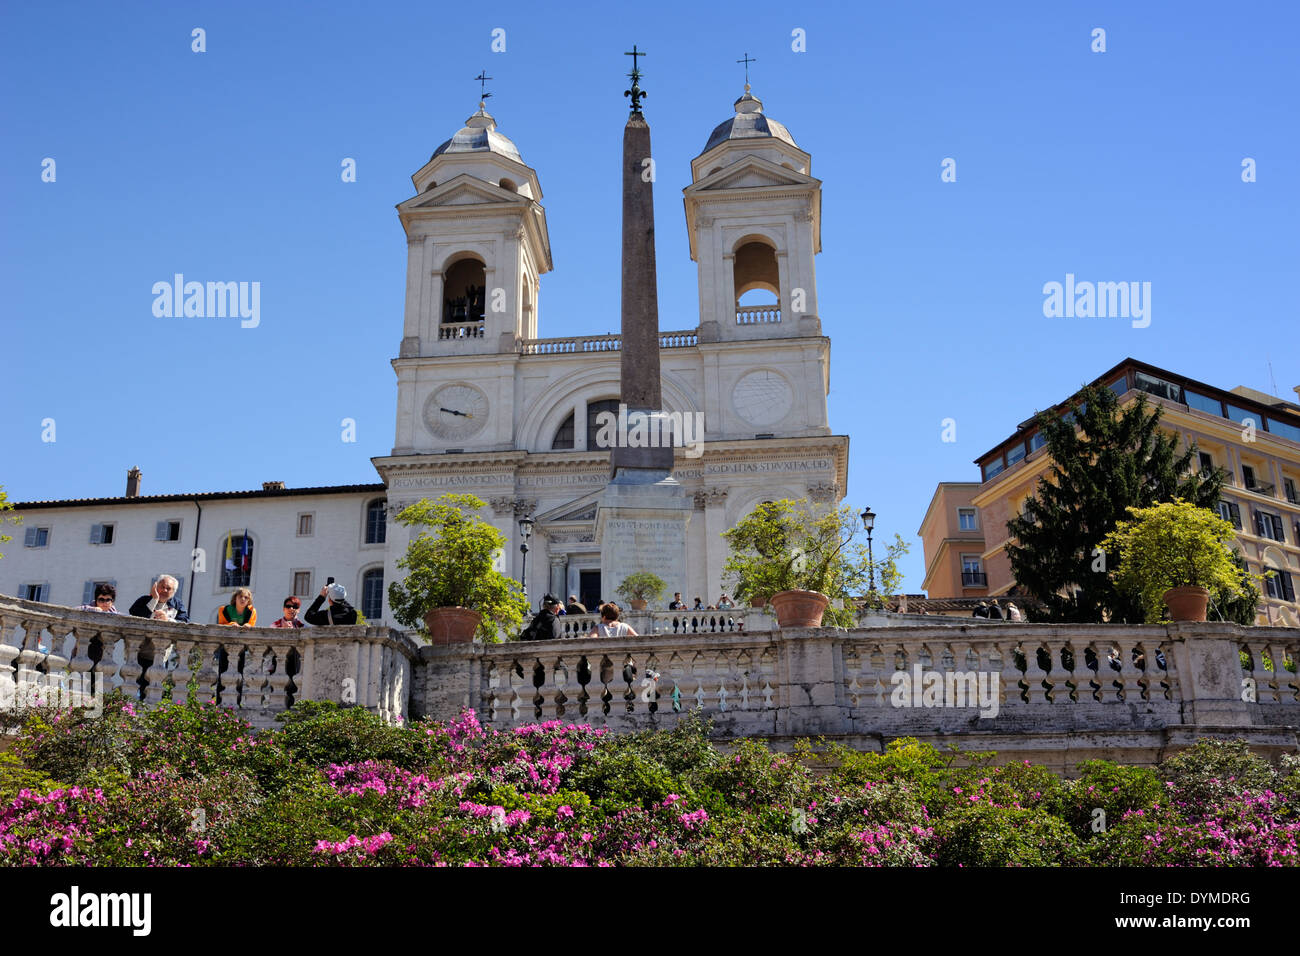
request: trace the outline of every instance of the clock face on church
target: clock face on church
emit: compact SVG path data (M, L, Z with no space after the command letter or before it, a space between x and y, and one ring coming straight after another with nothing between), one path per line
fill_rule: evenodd
M442 385L435 390L426 402L424 409L424 421L429 430L436 436L450 440L467 438L479 432L487 422L489 407L487 396L475 386L463 383Z
M771 370L759 369L747 373L738 380L732 391L732 400L736 413L744 420L753 425L769 425L778 423L786 417L793 405L793 390L785 378Z

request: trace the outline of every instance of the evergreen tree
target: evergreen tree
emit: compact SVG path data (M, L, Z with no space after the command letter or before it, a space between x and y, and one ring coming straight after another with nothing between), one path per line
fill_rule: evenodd
M1104 386L1085 386L1072 401L1074 407L1065 413L1040 413L1038 421L1052 464L1020 516L1007 522L1012 541L1006 548L1015 580L1022 589L1043 603L1045 610L1035 618L1058 623L1143 622L1145 615L1136 599L1117 591L1110 574L1118 566L1118 553L1098 550L1099 542L1127 517L1127 506L1143 508L1180 497L1206 509L1217 503L1226 474L1220 469L1203 476L1191 465L1197 458L1194 444L1178 455L1179 438L1159 431L1160 408L1150 409L1144 393L1126 410L1120 411L1116 392Z

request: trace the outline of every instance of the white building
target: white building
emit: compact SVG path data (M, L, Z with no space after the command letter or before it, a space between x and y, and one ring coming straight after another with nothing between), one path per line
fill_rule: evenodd
M94 580L116 579L122 604L146 591L151 575L165 569L180 578L195 620L213 620L241 574L223 573L227 539L241 551L245 528L252 553L247 579L267 624L289 592L308 599L333 575L370 619L389 622L384 591L411 534L390 519L410 502L449 491L470 492L490 503L484 514L510 542L500 569L521 575L519 517L530 513L536 521L527 571L529 593L577 594L587 603L613 596L619 581L602 581L594 526L597 499L609 478L609 451L595 448L596 415L619 404L619 336L541 337L541 277L553 267L540 179L481 106L412 178L416 195L397 206L409 242L405 318L396 370L398 403L393 454L373 460L383 485L20 503L26 529L46 527L46 539L11 543L0 568L0 592L78 605ZM793 496L836 503L847 486L848 437L831 435L827 413L830 347L818 313L814 257L820 250L821 183L811 176L811 158L747 90L691 163L691 182L683 191L691 257L698 263L699 315L659 318L664 412L703 415L703 446L677 449L675 476L695 502L688 533L688 561L669 588L712 602L725 587L720 569L727 553L721 534L761 501ZM113 525L111 544L96 543L94 526ZM188 572L193 548L206 558L206 571Z

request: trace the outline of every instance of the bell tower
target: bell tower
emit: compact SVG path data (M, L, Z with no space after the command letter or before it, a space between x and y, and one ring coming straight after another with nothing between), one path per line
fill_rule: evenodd
M698 263L701 343L821 335L813 256L820 251L821 182L810 175L811 155L798 147L786 127L764 113L763 105L746 84L744 95L734 102L735 116L715 127L700 155L691 162L692 184L683 190L691 258Z
M515 394L514 376L519 340L537 338L540 276L553 268L540 184L535 170L524 163L515 144L498 130L483 101L456 134L436 149L428 162L412 178L417 195L396 206L409 246L404 323L398 358L393 363L399 381L394 456L464 450L500 450L512 448Z
M545 212L540 204L541 188L535 171L524 163L513 142L497 131L495 120L482 103L463 128L436 150L427 164L412 176L417 195L397 206L409 247L404 329L400 357L513 352L517 338L536 338L540 276L553 268Z

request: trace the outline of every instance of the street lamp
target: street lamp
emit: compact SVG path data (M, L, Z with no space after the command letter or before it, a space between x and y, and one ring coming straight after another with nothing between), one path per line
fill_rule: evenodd
M867 531L869 555L869 590L874 593L874 562L872 548L872 532L876 515L867 507L860 515L864 528Z
M524 596L527 597L527 580L526 571L529 546L528 542L531 536L535 522L531 515L526 515L517 522L522 541L520 548L523 557L521 575L521 583Z

